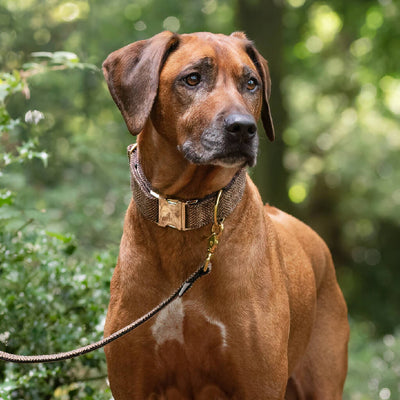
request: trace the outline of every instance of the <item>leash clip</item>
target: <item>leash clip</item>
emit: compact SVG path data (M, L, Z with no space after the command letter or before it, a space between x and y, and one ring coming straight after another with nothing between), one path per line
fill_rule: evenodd
M179 297L182 297L192 286L196 280L209 273L211 270L210 268L204 269L204 267L202 267L191 277L186 281L184 283L181 288L179 292Z
M218 194L215 206L214 207L214 222L212 226L211 232L212 232L209 238L207 258L206 259L203 268L203 272L208 273L210 270L211 260L217 247L219 243L219 239L221 235L224 228L223 223L224 219L218 220L218 209L223 190L221 189Z

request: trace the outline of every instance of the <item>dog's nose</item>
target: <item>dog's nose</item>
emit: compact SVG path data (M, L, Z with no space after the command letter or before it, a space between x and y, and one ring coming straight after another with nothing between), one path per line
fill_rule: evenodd
M225 119L225 128L228 133L234 137L239 140L248 140L255 136L257 132L257 127L255 119L251 115L245 114L229 114Z

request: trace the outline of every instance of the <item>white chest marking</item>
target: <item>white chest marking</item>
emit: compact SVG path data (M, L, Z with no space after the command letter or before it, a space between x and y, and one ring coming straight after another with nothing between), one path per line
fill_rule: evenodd
M221 335L222 339L222 347L225 348L227 347L227 341L226 339L227 335L226 331L226 327L222 322L215 320L211 318L205 314L203 314L206 319L209 323L214 325L218 327L220 330Z
M183 345L184 343L184 339L183 324L185 316L185 308L182 299L178 298L160 312L151 328L152 334L158 346L162 345L165 341L174 340ZM208 323L217 327L220 332L222 343L222 348L227 348L227 336L226 327L223 323L208 316L196 303L190 301L186 303L188 312L189 310L190 312L188 316L189 318L191 313L200 314Z
M157 345L161 345L165 342L169 340L177 340L179 343L184 344L183 329L183 321L185 316L183 303L182 299L178 298L160 312L151 328L152 334L156 341Z

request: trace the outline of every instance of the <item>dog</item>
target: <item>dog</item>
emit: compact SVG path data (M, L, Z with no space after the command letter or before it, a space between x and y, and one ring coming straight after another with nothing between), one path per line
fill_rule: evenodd
M195 283L191 289L135 331L105 348L110 386L115 400L257 399L264 400L341 399L347 370L347 349L349 334L346 304L338 284L330 252L324 242L312 229L293 217L269 205L264 206L257 189L246 172L246 167L255 165L258 146L257 121L261 118L267 136L273 142L275 135L269 104L271 85L267 63L244 33L234 32L229 36L207 33L177 34L166 31L151 38L130 44L110 54L102 66L110 92L132 135L137 135L137 145L129 148L133 197L126 214L118 261L112 278L110 300L105 326L105 335L111 334L147 312L167 297L204 262L206 255L211 273Z

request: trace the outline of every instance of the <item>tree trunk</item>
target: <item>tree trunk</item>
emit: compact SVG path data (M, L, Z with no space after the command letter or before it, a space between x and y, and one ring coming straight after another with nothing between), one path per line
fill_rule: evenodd
M260 191L263 200L286 210L290 209L290 202L287 195L287 185L288 175L282 164L284 147L282 135L286 122L286 112L283 106L282 95L280 88L280 84L284 75L283 70L283 26L282 21L283 3L275 0L238 0L237 26L246 33L249 39L253 40L260 53L269 61L269 65L272 83L272 93L270 101L271 112L274 122L276 137L276 141L271 144L265 135L260 134L260 150L257 165L252 172L252 176Z

